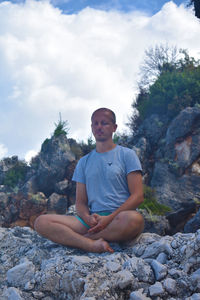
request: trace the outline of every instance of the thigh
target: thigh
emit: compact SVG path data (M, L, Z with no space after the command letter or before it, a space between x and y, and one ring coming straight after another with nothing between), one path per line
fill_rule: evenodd
M101 231L97 233L96 233L89 236L93 239L103 238L108 241L113 242L120 242L130 240L139 234L143 229L143 225L144 223L143 218L139 212L135 211L129 211L131 210L127 211L123 211L118 214L112 221L108 226Z
M83 234L87 233L88 229L74 216L61 215L55 214L45 214L47 215L42 215L37 218L41 218L43 219L38 221L41 221L47 224L50 222L51 223L57 223L68 227L74 231L78 233Z

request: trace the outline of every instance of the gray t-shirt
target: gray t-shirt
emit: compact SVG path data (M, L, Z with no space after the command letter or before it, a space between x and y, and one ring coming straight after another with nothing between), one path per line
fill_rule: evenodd
M88 205L91 213L103 211L113 212L127 200L130 195L128 187L127 178L128 174L133 171L142 170L140 162L134 150L117 145L115 148L107 152L99 153L94 150L80 159L76 167L72 180L82 183L86 185L87 194L88 198Z

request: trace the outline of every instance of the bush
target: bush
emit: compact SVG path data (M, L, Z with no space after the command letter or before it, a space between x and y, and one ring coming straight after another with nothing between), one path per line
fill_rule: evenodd
M144 202L138 207L141 209L145 209L149 212L148 213L155 215L166 215L164 214L171 211L171 208L162 204L158 203L155 195L155 191L150 187L145 185L143 186L144 190Z
M24 181L28 170L28 167L25 161L18 161L15 166L8 170L6 173L3 181L3 185L5 185L12 188L16 187L19 183Z
M200 60L196 60L188 55L186 51L183 50L184 58L180 59L174 64L171 65L171 68L163 69L158 75L156 79L146 88L140 86L140 90L136 100L132 105L133 109L134 109L133 114L130 119L129 127L133 130L137 128L144 120L153 114L166 115L170 120L179 114L180 111L189 106L192 107L200 103ZM134 114L137 109L138 114Z
M56 127L53 134L53 136L58 137L59 135L63 134L67 135L69 131L69 127L67 119L66 121L62 121L61 116L61 115L60 113L60 118L57 124L56 122L55 125Z

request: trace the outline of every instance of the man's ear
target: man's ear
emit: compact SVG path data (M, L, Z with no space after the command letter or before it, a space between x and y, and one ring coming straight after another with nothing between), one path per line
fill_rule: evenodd
M118 125L116 124L114 124L114 131L113 131L114 133L117 129Z

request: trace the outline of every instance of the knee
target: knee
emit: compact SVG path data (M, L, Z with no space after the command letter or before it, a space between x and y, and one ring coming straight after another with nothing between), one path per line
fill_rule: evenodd
M144 227L144 219L142 215L139 212L135 211L124 211L118 214L118 220L123 224L128 224L126 225L130 228L138 228L138 231L143 231Z
M43 227L44 229L44 225L45 227L47 223L47 215L41 215L37 217L34 223L34 230L38 232L40 232Z

